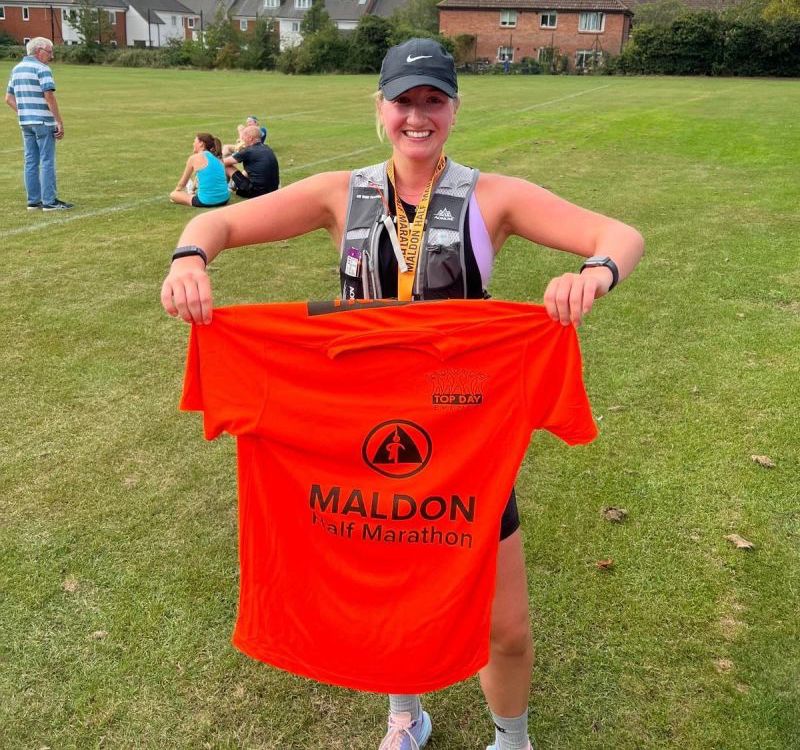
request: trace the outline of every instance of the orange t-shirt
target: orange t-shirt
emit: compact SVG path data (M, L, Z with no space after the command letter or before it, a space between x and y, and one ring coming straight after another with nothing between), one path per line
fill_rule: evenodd
M571 444L589 442L597 435L582 380L580 351L575 330L551 321L541 306L497 301L448 300L422 303L288 303L215 309L212 325L192 328L181 409L202 411L207 440L225 431L238 438L240 597L233 643L246 654L275 666L328 683L377 692L418 693L442 688L472 675L487 663L491 607L501 517L533 430L546 429Z

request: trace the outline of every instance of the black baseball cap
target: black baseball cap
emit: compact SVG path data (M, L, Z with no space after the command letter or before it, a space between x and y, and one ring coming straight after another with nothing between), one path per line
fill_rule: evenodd
M436 40L425 38L413 38L388 50L383 60L380 74L379 87L387 100L392 101L409 89L425 85L435 87L451 98L455 98L458 90L456 71L453 57Z

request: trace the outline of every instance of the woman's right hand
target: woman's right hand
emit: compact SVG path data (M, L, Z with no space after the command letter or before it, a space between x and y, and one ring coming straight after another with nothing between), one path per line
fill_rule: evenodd
M195 256L178 258L172 262L169 272L162 285L161 294L161 304L169 316L182 318L187 323L207 324L211 322L213 303L209 278L202 258Z

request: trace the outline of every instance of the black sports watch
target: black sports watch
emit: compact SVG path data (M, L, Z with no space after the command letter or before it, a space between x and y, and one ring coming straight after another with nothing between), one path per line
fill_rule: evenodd
M618 284L619 278L619 271L615 262L609 256L593 256L588 258L587 258L580 268L580 272L587 268L601 267L602 266L607 267L612 273L612 282L608 291L610 291Z

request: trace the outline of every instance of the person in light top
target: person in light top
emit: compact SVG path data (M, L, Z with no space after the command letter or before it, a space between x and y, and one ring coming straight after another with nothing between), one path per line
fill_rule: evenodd
M412 39L389 50L383 61L376 100L378 130L391 142L392 154L386 163L360 169L316 174L262 197L192 218L180 236L176 257L162 286L161 301L166 312L187 322L207 325L213 317L213 301L206 264L226 249L281 240L326 229L339 250L340 292L344 298L375 297L409 299L484 298L495 259L510 236L577 255L575 269L549 280L542 302L551 318L564 326L579 325L596 303L631 273L643 254L644 241L639 232L626 224L573 204L524 179L469 169L443 155L460 104L454 59L433 39ZM488 663L478 674L496 729L491 750L524 750L531 747L527 718L533 659L525 562L515 496L512 490L501 526ZM417 750L429 741L432 724L417 695L389 695L389 727L379 750Z

